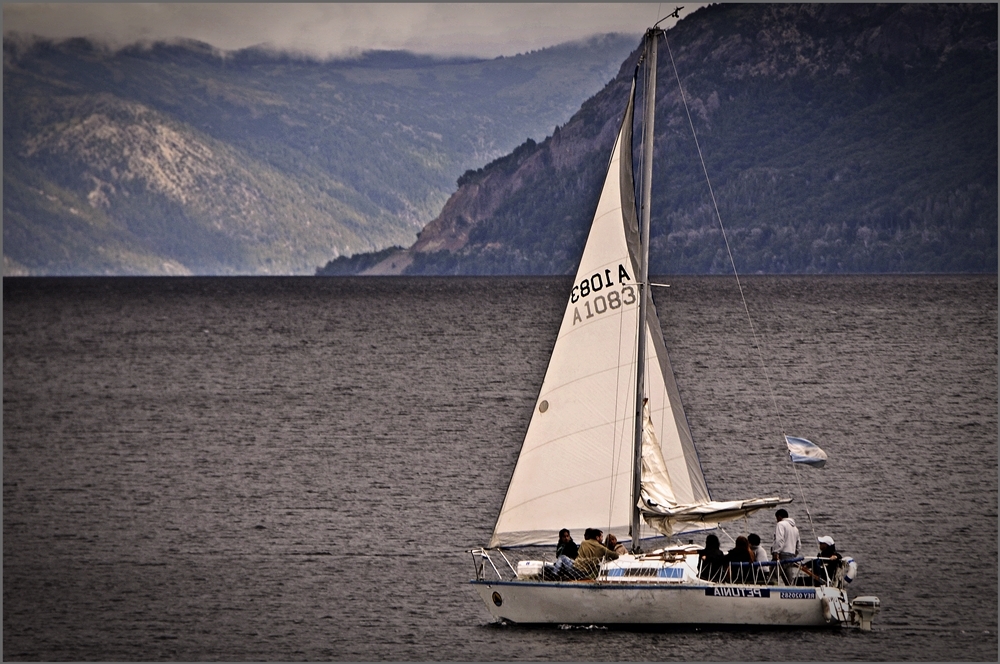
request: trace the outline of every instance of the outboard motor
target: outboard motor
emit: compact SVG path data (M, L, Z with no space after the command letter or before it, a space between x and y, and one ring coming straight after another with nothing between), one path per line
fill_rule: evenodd
M864 631L870 631L873 617L880 611L880 602L879 598L872 596L856 597L851 603L851 608L852 620L859 625L860 629Z

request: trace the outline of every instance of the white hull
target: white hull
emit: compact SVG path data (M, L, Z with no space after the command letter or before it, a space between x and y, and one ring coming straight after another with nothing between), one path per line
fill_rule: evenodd
M471 581L495 620L514 623L533 624L589 624L602 625L627 624L833 627L851 623L846 594L836 588L822 587L734 586L658 584L627 585L618 583L511 581Z

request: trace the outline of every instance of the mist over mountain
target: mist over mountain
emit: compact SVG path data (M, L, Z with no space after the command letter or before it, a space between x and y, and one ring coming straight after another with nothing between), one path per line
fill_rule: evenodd
M671 63L675 62L738 270L743 273L990 272L997 271L997 4L735 4L704 7L681 20L667 35L669 48L660 43L652 205L651 269L653 273L727 273L732 270ZM582 250L638 57L637 49L623 62L617 76L544 141L530 140L481 168L471 168L457 180L458 189L412 245L332 260L318 274L571 274Z
M606 35L512 57L489 60L435 58L403 52L369 52L356 58L321 61L258 48L225 53L200 42L155 43L114 50L84 39L55 42L8 34L4 35L4 274L310 274L333 257L412 243L420 229L439 213L460 174L507 153L528 137L542 138L572 115L587 98L613 78L638 37Z

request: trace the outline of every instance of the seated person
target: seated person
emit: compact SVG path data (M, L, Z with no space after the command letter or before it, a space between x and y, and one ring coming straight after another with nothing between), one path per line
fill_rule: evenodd
M596 578L602 560L613 560L618 558L619 554L607 548L601 543L602 531L598 529L588 528L585 532L585 539L578 549L578 555L573 565L574 571L580 574L585 578Z
M718 537L713 534L707 535L705 548L698 552L699 568L699 577L703 579L715 581L721 580L728 565L725 554L721 551Z
M762 546L760 537L755 533L751 533L748 537L748 542L754 553L754 562L762 563L771 560L771 558L766 549Z
M572 539L570 531L564 528L559 533L559 538L556 550L556 560L550 571L546 565L547 570L556 578L571 576L574 561L578 555L578 546Z
M727 553L726 558L728 563L751 563L755 561L755 556L747 538L743 536L739 536L735 542L735 546ZM745 583L747 578L751 577L752 573L749 566L737 565L729 565L730 578L735 582L740 583Z
M620 555L627 554L628 552L625 546L618 542L616 536L613 534L609 533L606 538L604 543L605 547Z
M819 586L826 585L828 581L833 581L836 577L837 572L840 567L842 556L836 549L834 539L830 536L823 536L818 538L819 546L820 550L818 558L812 561L813 584Z

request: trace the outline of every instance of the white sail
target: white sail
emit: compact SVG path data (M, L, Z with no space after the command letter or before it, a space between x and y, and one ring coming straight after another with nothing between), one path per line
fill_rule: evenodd
M615 146L601 196L550 361L494 533L489 546L510 546L553 543L562 527L577 531L596 526L627 539L632 505L631 489L639 287L636 282L638 227L635 212L631 157L632 114L635 83ZM680 403L654 307L649 306L647 333L647 391L651 415L662 437L662 457L672 480L672 492L682 504L710 500Z
M578 532L594 526L628 540L632 505L632 470L637 341L640 291L637 282L638 236L631 158L632 124L635 82L612 154L604 185L551 358L489 547L553 544L561 527ZM733 518L743 514L743 502L715 503L711 499L683 411L656 313L651 301L647 307L645 396L649 413L649 425L659 433L659 454L667 482L644 476L642 511L647 522L664 534L705 527L704 515ZM678 518L698 522L678 527ZM761 507L774 504L770 498Z
M625 232L637 235L631 168L632 113L635 82L612 155L599 202L550 361L489 547L555 543L560 528L580 531L590 526L621 534L627 532L631 514L632 436L635 371L634 362L639 299L635 265Z

